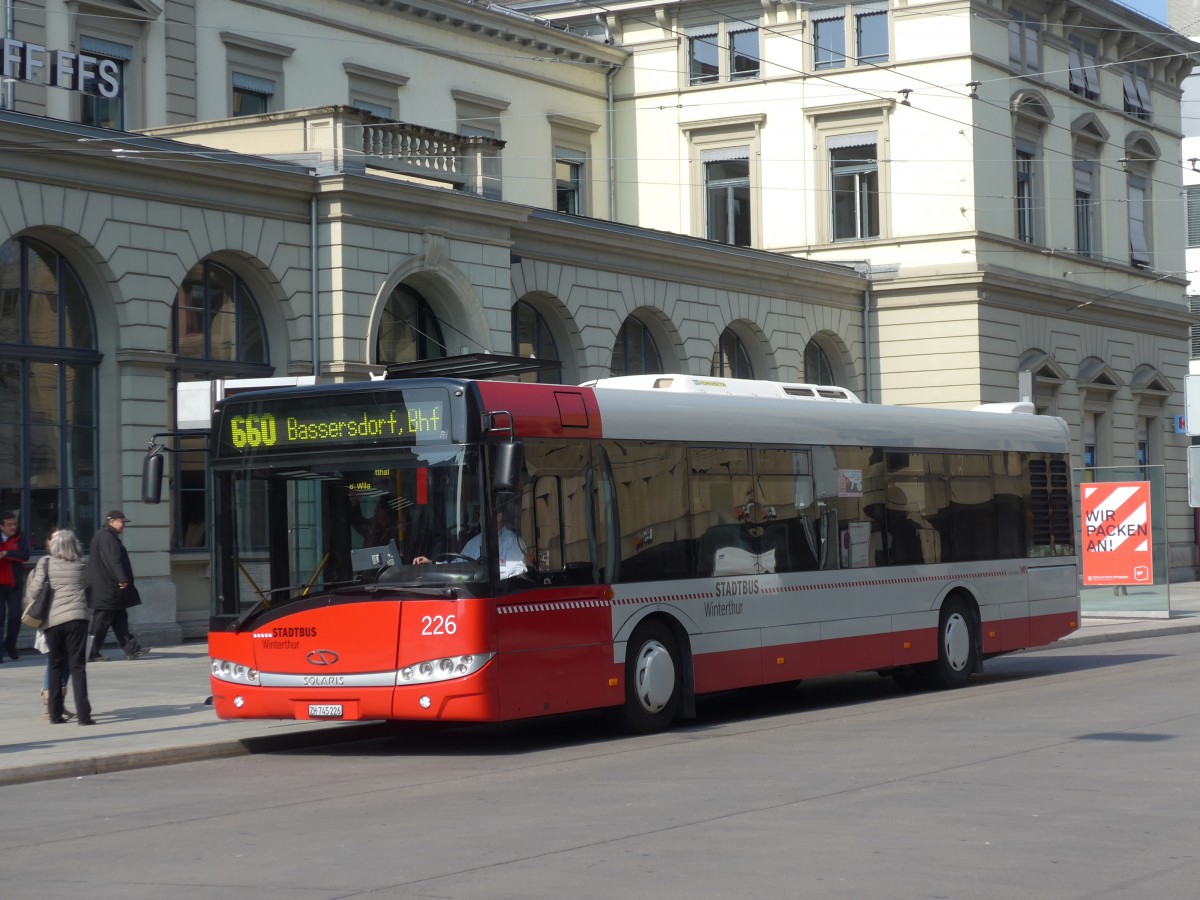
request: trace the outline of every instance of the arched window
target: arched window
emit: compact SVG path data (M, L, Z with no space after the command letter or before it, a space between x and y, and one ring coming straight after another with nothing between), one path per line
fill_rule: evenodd
M229 268L210 259L196 264L187 274L178 288L173 313L171 349L175 356L174 383L225 379L266 377L272 374L264 326L255 298L245 282ZM207 546L207 487L205 469L204 441L199 438L182 438L176 445L178 452L171 454L174 478L172 487L173 513L172 547L178 549L201 549ZM170 422L175 422L173 389Z
M722 334L716 351L712 359L711 372L712 376L748 379L754 379L754 375L749 355L739 337L731 329L726 328Z
M804 357L804 381L809 384L826 385L836 385L837 383L833 368L823 348L814 340L810 340L805 348Z
M556 344L545 317L532 305L525 301L517 301L512 308L512 353L517 356L542 360L560 360ZM561 370L536 372L536 380L545 383L561 383ZM522 380L533 380L535 376L531 373Z
M90 541L97 519L98 401L96 333L91 306L81 281L64 258L50 246L33 239L19 238L0 245L0 509L13 510L35 550L42 550L48 529L59 524L71 526L84 542Z
M173 319L172 352L187 359L204 361L201 366L187 365L192 370L212 371L211 363L234 362L233 371L241 372L243 363L265 364L269 362L262 321L255 299L243 280L228 268L213 261L203 261L191 269L178 289ZM217 365L218 370L228 368Z
M384 307L376 350L376 359L380 364L411 362L445 357L447 353L440 324L430 305L421 294L411 287L401 284L393 290Z
M613 376L663 373L661 357L653 337L646 325L634 316L630 316L623 323L615 341L610 372Z

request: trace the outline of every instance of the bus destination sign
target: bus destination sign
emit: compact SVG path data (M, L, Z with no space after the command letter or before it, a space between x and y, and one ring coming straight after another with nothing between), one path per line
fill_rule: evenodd
M221 417L218 454L224 457L414 444L449 441L450 431L445 394L440 391L422 391L419 397L392 391L363 394L331 394L228 402Z

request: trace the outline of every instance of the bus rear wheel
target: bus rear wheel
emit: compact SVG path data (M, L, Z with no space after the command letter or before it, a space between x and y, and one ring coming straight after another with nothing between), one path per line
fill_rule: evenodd
M660 621L650 620L639 625L627 645L626 676L625 722L630 729L638 733L652 733L664 730L670 726L679 712L682 693L682 669L678 645L669 628Z
M976 666L977 640L974 616L966 603L959 599L951 599L943 605L939 618L938 660L929 671L931 686L949 689L965 685Z

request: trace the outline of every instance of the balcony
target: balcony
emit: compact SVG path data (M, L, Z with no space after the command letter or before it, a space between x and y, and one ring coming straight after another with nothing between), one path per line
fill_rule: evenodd
M496 199L501 199L501 152L506 142L495 138L462 135L404 122L388 120L349 106L336 105L193 123L146 130L144 134L311 166L320 174L351 173L406 180Z

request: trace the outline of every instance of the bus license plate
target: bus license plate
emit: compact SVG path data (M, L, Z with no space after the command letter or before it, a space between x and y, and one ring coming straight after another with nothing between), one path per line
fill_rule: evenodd
M339 704L310 704L308 708L308 713L311 718L339 718L343 716L343 705Z

